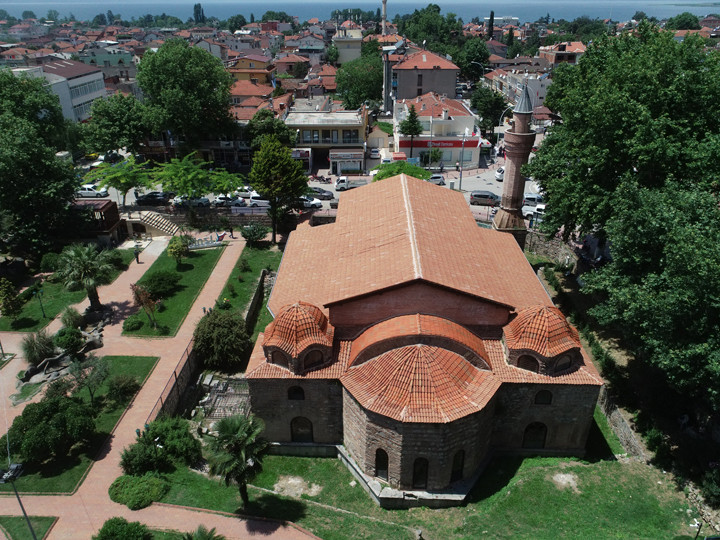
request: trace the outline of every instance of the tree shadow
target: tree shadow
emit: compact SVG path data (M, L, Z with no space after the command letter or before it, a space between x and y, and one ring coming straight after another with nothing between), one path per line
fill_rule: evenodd
M294 499L286 498L273 494L266 493L256 498L252 498L245 509L240 508L235 511L240 516L249 518L256 517L260 517L275 520L296 522L306 516L306 504L300 501ZM275 533L280 529L286 527L285 523L269 521L260 520L256 521L248 521L247 526L251 534L269 535Z
M129 316L137 312L138 308L130 300L123 300L125 301L113 302L109 302L105 305L113 311L113 316L111 324L120 324Z
M176 265L176 271L179 272L183 273L191 271L195 268L195 265L191 263L184 261L183 261Z
M524 457L519 456L495 457L488 463L485 470L478 480L466 499L466 503L470 504L479 502L488 498L505 488L517 472L524 460Z
M18 331L35 326L39 322L33 318L27 317L21 317L10 322L10 329Z

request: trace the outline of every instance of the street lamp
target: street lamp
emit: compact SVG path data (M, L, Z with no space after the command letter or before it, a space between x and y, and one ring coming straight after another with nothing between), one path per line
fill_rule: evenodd
M46 318L46 315L42 301L43 289L39 289L35 291L32 294L38 298L43 318Z
M9 465L9 469L7 472L0 470L1 477L0 478L0 483L4 484L9 482L12 486L19 504L32 536L33 540L38 540L25 509L22 503L14 482L23 472L22 464L13 463Z

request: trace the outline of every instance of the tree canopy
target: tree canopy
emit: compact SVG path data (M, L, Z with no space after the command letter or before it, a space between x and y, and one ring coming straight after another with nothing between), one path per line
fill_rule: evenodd
M668 19L665 25L665 28L671 30L696 30L700 29L699 21L697 16L689 12L684 12Z
M244 16L240 14L236 14L228 18L227 23L228 28L230 32L234 32L245 26L247 22Z
M157 183L162 185L165 191L171 191L179 195L193 198L203 196L209 193L212 182L212 173L208 167L209 163L200 159L197 153L193 152L181 158L173 158L168 162L160 164L151 173L153 180Z
M483 38L477 37L468 40L464 45L457 57L455 62L461 70L461 74L465 77L472 80L481 80L484 76L484 67L488 60L489 56L489 52Z
M194 350L202 359L206 368L233 373L241 369L248 356L252 346L252 342L246 330L244 319L238 312L220 309L214 309L200 320L194 332Z
M88 181L96 181L100 186L107 187L112 187L122 194L122 206L126 206L126 198L127 194L131 189L135 189L143 187L151 187L150 174L144 164L137 163L133 155L131 155L123 161L115 164L104 163L98 168L93 170L85 176Z
M480 84L474 91L471 98L471 107L476 110L477 114L480 118L479 124L482 130L493 130L500 120L500 116L507 107L507 102L503 94Z
M169 131L172 137L179 138L187 151L196 148L200 141L232 133L235 125L229 112L232 77L225 70L220 60L201 48L189 46L187 42L173 38L164 44L155 52L146 52L138 69L137 80L145 96L145 103L150 110L153 127L156 131Z
M466 42L462 27L462 22L456 18L455 13L448 13L442 17L440 5L434 4L428 4L428 6L420 10L415 10L412 14L395 17L394 21L398 26L398 33L404 36L415 43L422 44L425 40L425 48L439 54L448 54L456 58Z
M391 163L378 165L375 169L379 171L372 180L377 181L401 174L406 174L413 177L426 180L431 176L430 172L418 166L404 160L400 160Z
M132 153L137 153L145 137L148 133L146 114L144 106L134 96L118 93L106 99L94 101L92 107L92 116L87 126L86 139L90 148L98 152L104 152L125 148Z
M266 109L260 109L247 124L247 134L252 148L256 150L260 148L263 142L266 137L272 135L284 145L289 147L295 144L296 138L296 133L290 129L284 121L275 117L274 113L270 110Z
M338 95L342 97L344 106L349 109L358 109L366 100L379 101L382 96L383 72L382 60L379 54L372 56L369 55L344 63L337 71L336 79Z
M410 107L407 118L401 121L398 126L400 133L411 138L410 155L409 157L413 157L414 137L423 133L423 126L419 119L414 105L410 105Z

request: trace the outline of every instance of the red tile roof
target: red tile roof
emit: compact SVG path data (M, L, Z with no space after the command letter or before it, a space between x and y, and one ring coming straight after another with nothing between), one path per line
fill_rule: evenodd
M400 175L343 193L336 222L318 227L300 226L290 235L278 276L269 301L270 310L275 313L283 306L301 299L325 308L334 303L420 280L517 309L533 305L553 305L513 237L507 234L478 227L462 194L404 175Z
M534 351L547 358L554 357L573 349L581 346L577 330L571 326L558 308L549 306L533 306L521 310L515 319L505 326L504 331L508 348L513 349L528 349Z
M434 69L459 70L458 66L443 57L426 50L423 50L409 55L395 65L391 68L396 70L403 69L418 69L429 70Z
M318 344L330 347L332 343L332 327L329 328L327 317L316 307L304 302L300 302L285 307L275 319L267 328L265 334L264 345L270 347L278 347L292 357L297 358L301 352L311 345Z
M286 368L267 362L263 348L264 334L260 333L256 342L246 370L246 378L251 379L339 379L346 370L351 346L351 341L342 341L337 344L332 353L335 360L330 364L302 374L296 374Z
M343 385L363 407L374 412L403 422L442 423L450 422L481 410L488 402L500 386L500 381L488 371L479 370L456 353L437 347L426 345L411 345L392 350L370 361L349 369L341 379Z
M414 98L402 99L400 103L404 105L409 109L411 105L415 107L416 113L421 117L427 117L442 118L443 112L447 110L450 116L454 117L465 116L473 116L472 112L459 100L449 98L445 98L434 92L430 92Z
M257 84L247 80L237 80L232 86L230 92L231 96L259 96L266 97L273 93L273 86Z

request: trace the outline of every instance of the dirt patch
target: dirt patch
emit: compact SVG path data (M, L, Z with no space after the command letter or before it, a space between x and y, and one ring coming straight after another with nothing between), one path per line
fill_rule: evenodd
M280 476L278 481L273 488L277 493L294 497L299 497L305 494L309 496L317 496L322 491L322 487L316 484L309 485L303 478L295 476Z
M575 493L580 493L577 484L578 479L576 475L571 473L558 473L553 475L552 479L557 488L563 490L561 489L569 488Z

